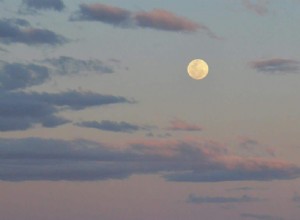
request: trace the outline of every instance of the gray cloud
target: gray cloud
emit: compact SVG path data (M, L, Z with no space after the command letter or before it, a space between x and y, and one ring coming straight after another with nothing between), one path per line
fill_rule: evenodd
M42 61L43 63L47 63L51 65L55 70L58 74L63 75L88 71L93 71L99 73L113 73L114 71L113 67L103 63L102 61L98 60L84 60L76 59L71 57L63 56L59 56L61 57L48 59Z
M44 83L48 78L49 80L49 72L47 68L43 66L32 64L11 63L1 62L0 60L0 90L10 90L21 89L32 86L37 85Z
M198 196L191 194L190 194L187 200L188 203L202 204L203 203L244 203L261 201L261 199L255 197L251 197L246 195L244 195L240 197L208 197Z
M79 126L91 128L94 128L107 131L120 132L125 132L130 133L135 132L140 130L144 130L145 128L140 126L129 123L124 121L118 122L107 120L102 120L101 122L93 121L89 121L83 122L76 124Z
M132 12L118 7L106 5L98 3L92 4L81 4L79 10L71 15L70 20L73 21L98 21L112 25L117 26L134 28L138 27L143 28L149 28L159 30L178 32L195 32L200 30L207 34L210 38L218 38L207 26L192 21L186 18L177 15L171 12L161 9L155 9L149 12L144 11Z
M254 214L248 213L245 213L241 214L241 217L246 218L248 218L260 220L283 220L283 218L282 217L278 217L269 215L264 215Z
M275 59L262 60L254 61L250 63L250 67L254 69L259 72L272 73L294 73L299 71L299 61L294 60L290 59L274 58Z
M130 101L123 97L109 95L105 95L89 92L66 91L68 92L56 93L35 93L13 92L3 92L0 101L0 131L24 130L30 128L36 124L40 124L46 127L53 127L70 122L70 121L56 115L57 114L65 109L78 110L90 107L121 103L131 103Z
M25 20L21 19L1 19L0 22L0 42L8 44L9 43L22 43L30 45L37 45L42 44L55 45L62 44L68 41L67 40L67 39L60 35L59 35L52 31L45 29L40 29L31 27L29 23Z
M24 89L33 86L42 84L49 80L51 76L60 75L75 74L93 71L99 74L114 73L114 65L108 65L99 60L84 60L76 59L69 57L62 56L58 58L47 59L42 61L38 61L39 64L29 63L30 64L16 63L9 63L4 61L0 61L0 90L10 91L20 89Z
M70 20L75 21L85 21L83 20L92 21L99 21L110 24L118 26L124 26L129 20L131 16L131 12L121 8L102 4L100 3L95 3L93 4L81 4L80 6L80 10L72 15L70 19Z
M22 2L23 6L27 8L27 9L44 10L53 10L62 11L65 7L65 6L62 0L23 0Z
M74 180L78 181L87 180L101 180L127 178L135 174L152 174L156 173L160 174L168 180L168 173L176 174L189 171L203 173L213 176L221 169L223 172L223 180L233 181L238 180L258 180L252 175L252 170L258 170L266 176L263 180L298 178L300 174L300 169L291 164L284 162L272 160L265 160L258 158L251 160L232 155L228 155L222 147L206 142L200 143L180 141L156 141L130 143L121 147L115 148L110 145L84 140L65 141L63 140L32 138L26 138L24 139L0 139L0 179L10 181L35 180ZM205 198L213 202L228 202L249 201L256 198L246 197L237 198ZM240 178L230 178L230 172L237 169L242 177ZM282 176L273 175L271 169L281 171ZM202 197L190 197L195 200ZM248 175L248 179L243 177Z

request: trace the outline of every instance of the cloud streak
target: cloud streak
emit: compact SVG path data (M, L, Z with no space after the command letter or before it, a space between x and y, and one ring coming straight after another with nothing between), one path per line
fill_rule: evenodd
M22 3L27 9L42 10L51 10L62 11L65 7L65 6L62 0L23 0Z
M0 160L1 166L0 175L0 179L10 181L35 180L74 180L78 181L89 180L102 180L127 178L135 174L161 174L166 180L181 181L210 182L223 181L262 180L267 181L275 179L290 179L300 177L300 168L292 164L277 160L264 160L259 158L251 159L238 157L234 157L228 153L226 149L215 144L208 142L164 141L135 142L127 144L122 147L115 148L110 145L84 140L67 141L51 139L29 138L23 139L0 139ZM224 199L223 202L240 200L244 201L253 199L254 198L242 197L243 198ZM180 176L187 171L191 174L190 178L183 179L183 178L178 179L174 178ZM222 201L222 198L205 198L213 202ZM201 197L194 197L192 199L201 201ZM171 174L173 179L169 179ZM231 173L235 173L234 177ZM216 181L216 174L218 178Z
M113 73L114 71L113 67L103 63L102 61L95 59L84 60L72 58L72 57L65 56L61 56L57 58L49 58L42 61L41 62L46 64L50 64L52 68L54 68L55 72L61 75L73 74L85 72L94 72L103 74L106 73Z
M134 18L138 26L144 28L149 28L161 30L172 31L197 32L196 31L200 28L204 28L205 30L204 26L201 27L200 25L185 18L181 17L178 16L171 12L165 10L159 9L155 9L149 12L144 11L138 12L134 15Z
M209 197L197 196L192 194L188 196L187 202L189 203L200 204L211 203L215 204L226 203L245 203L261 201L261 199L255 197L251 197L246 195L244 195L240 197Z
M148 12L144 11L132 12L122 8L107 5L99 3L95 3L93 4L81 4L78 11L72 14L70 18L71 21L97 21L112 25L121 27L134 28L138 27L141 28L148 28L158 30L170 31L175 32L196 32L200 30L207 34L210 38L218 38L208 27L202 24L194 22L186 18L177 15L171 12L161 9L154 9Z
M28 21L21 19L0 19L0 42L8 44L11 43L22 43L30 45L38 45L42 44L53 45L59 45L67 42L66 38L62 36L57 34L54 32L47 29L43 29L35 28L31 27Z
M299 71L299 61L294 60L290 59L274 58L275 59L262 60L254 61L250 63L250 67L254 69L259 72L270 73L294 73Z
M106 131L119 132L132 133L140 130L144 130L146 128L137 125L122 121L121 122L117 122L108 120L102 120L101 122L93 121L87 121L85 122L77 123L77 125L82 127L93 128Z
M123 26L129 20L131 16L131 12L121 8L107 5L99 3L95 3L91 4L82 4L79 6L80 10L72 15L71 18L72 21L97 21L118 26Z
M31 92L33 93L17 92L5 92L1 94L0 105L0 131L4 131L25 130L32 127L37 124L41 124L45 127L55 127L70 122L68 119L57 116L58 113L66 109L75 110L79 110L91 107L122 103L130 103L132 102L123 97L119 96L105 95L89 92L66 91L68 92L56 93L39 93Z

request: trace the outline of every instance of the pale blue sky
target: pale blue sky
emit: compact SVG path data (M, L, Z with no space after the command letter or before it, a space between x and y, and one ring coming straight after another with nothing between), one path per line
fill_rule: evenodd
M276 0L225 0L173 1L107 0L99 1L59 0L2 0L0 4L0 137L0 218L7 220L23 219L28 220L82 220L150 220L181 219L282 220L297 220L300 212L300 192L299 187L300 165L299 161L300 87L299 16L300 2L295 0L282 1ZM209 75L201 81L191 80L186 71L188 63L195 58L202 58L210 65Z

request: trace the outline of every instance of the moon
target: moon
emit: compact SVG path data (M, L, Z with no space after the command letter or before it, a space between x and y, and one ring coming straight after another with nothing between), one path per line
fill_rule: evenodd
M196 59L194 60L193 60L188 64L187 71L190 77L196 80L200 80L206 77L209 71L209 69L208 65L204 60L200 59Z

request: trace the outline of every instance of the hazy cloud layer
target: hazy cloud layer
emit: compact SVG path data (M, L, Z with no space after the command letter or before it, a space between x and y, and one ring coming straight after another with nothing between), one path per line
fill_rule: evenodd
M109 95L105 95L89 92L66 91L68 92L56 93L40 93L8 92L1 93L0 106L0 131L24 130L30 128L36 124L40 124L46 127L54 127L68 122L70 121L56 115L60 112L65 109L78 110L90 107L121 103L129 103L130 101L123 97Z
M118 122L107 120L102 120L101 122L93 121L89 121L78 123L77 124L78 126L91 128L95 128L101 130L116 132L123 132L130 133L145 129L144 127L129 123L124 121Z
M44 10L55 10L60 11L64 9L65 7L65 6L62 0L23 0L22 2L23 6L24 6L29 9Z
M252 12L256 13L258 15L266 15L264 14L268 13L269 0L242 0L242 4L243 4L245 8Z
M68 41L63 36L59 35L52 31L45 29L34 28L30 26L29 22L25 20L21 19L0 19L0 42L8 44L11 43L22 43L30 45L37 45L41 44L56 45L64 43Z
M95 59L90 59L86 60L76 59L71 57L65 56L59 56L61 57L48 59L42 61L43 63L47 63L51 65L55 70L55 72L61 75L64 75L76 73L89 72L91 71L99 73L113 73L114 71L113 67L103 63L102 61Z
M145 11L132 12L118 7L106 5L99 3L95 3L93 4L81 4L79 10L71 15L70 20L73 21L98 21L116 26L126 27L135 28L133 27L148 28L167 31L182 32L195 32L199 30L203 31L209 36L213 38L218 38L207 26L192 21L186 18L177 15L171 12L161 9L155 9L149 12Z
M121 147L115 148L110 145L83 140L66 141L50 139L30 138L24 139L0 139L0 161L1 165L0 176L1 180L15 181L28 180L100 180L126 178L134 174L138 174L159 173L168 180L191 181L206 182L223 181L262 180L266 181L276 179L290 179L300 177L300 168L292 164L283 161L275 160L266 160L259 158L242 158L229 153L227 149L214 143L208 142L168 141L155 141L131 143ZM237 202L237 200L246 201L253 199L249 197L228 199L233 202ZM220 202L223 198L205 198L213 202ZM189 178L182 178L183 173L189 173ZM191 197L192 200L201 200L201 197ZM181 177L177 179L173 177Z
M259 72L272 73L294 73L299 71L299 61L294 60L290 59L274 58L275 59L262 60L254 61L250 63L250 67L254 69Z
M256 214L245 213L241 214L241 217L249 219L264 220L283 220L283 218L269 215L262 215Z
M255 197L251 197L246 195L244 195L240 197L209 197L197 196L192 194L188 196L187 202L190 203L200 204L207 203L244 203L261 201L261 199Z
M179 130L184 131L200 131L203 129L198 125L189 123L179 119L175 119L170 121L170 126L166 129L170 130L177 131Z

